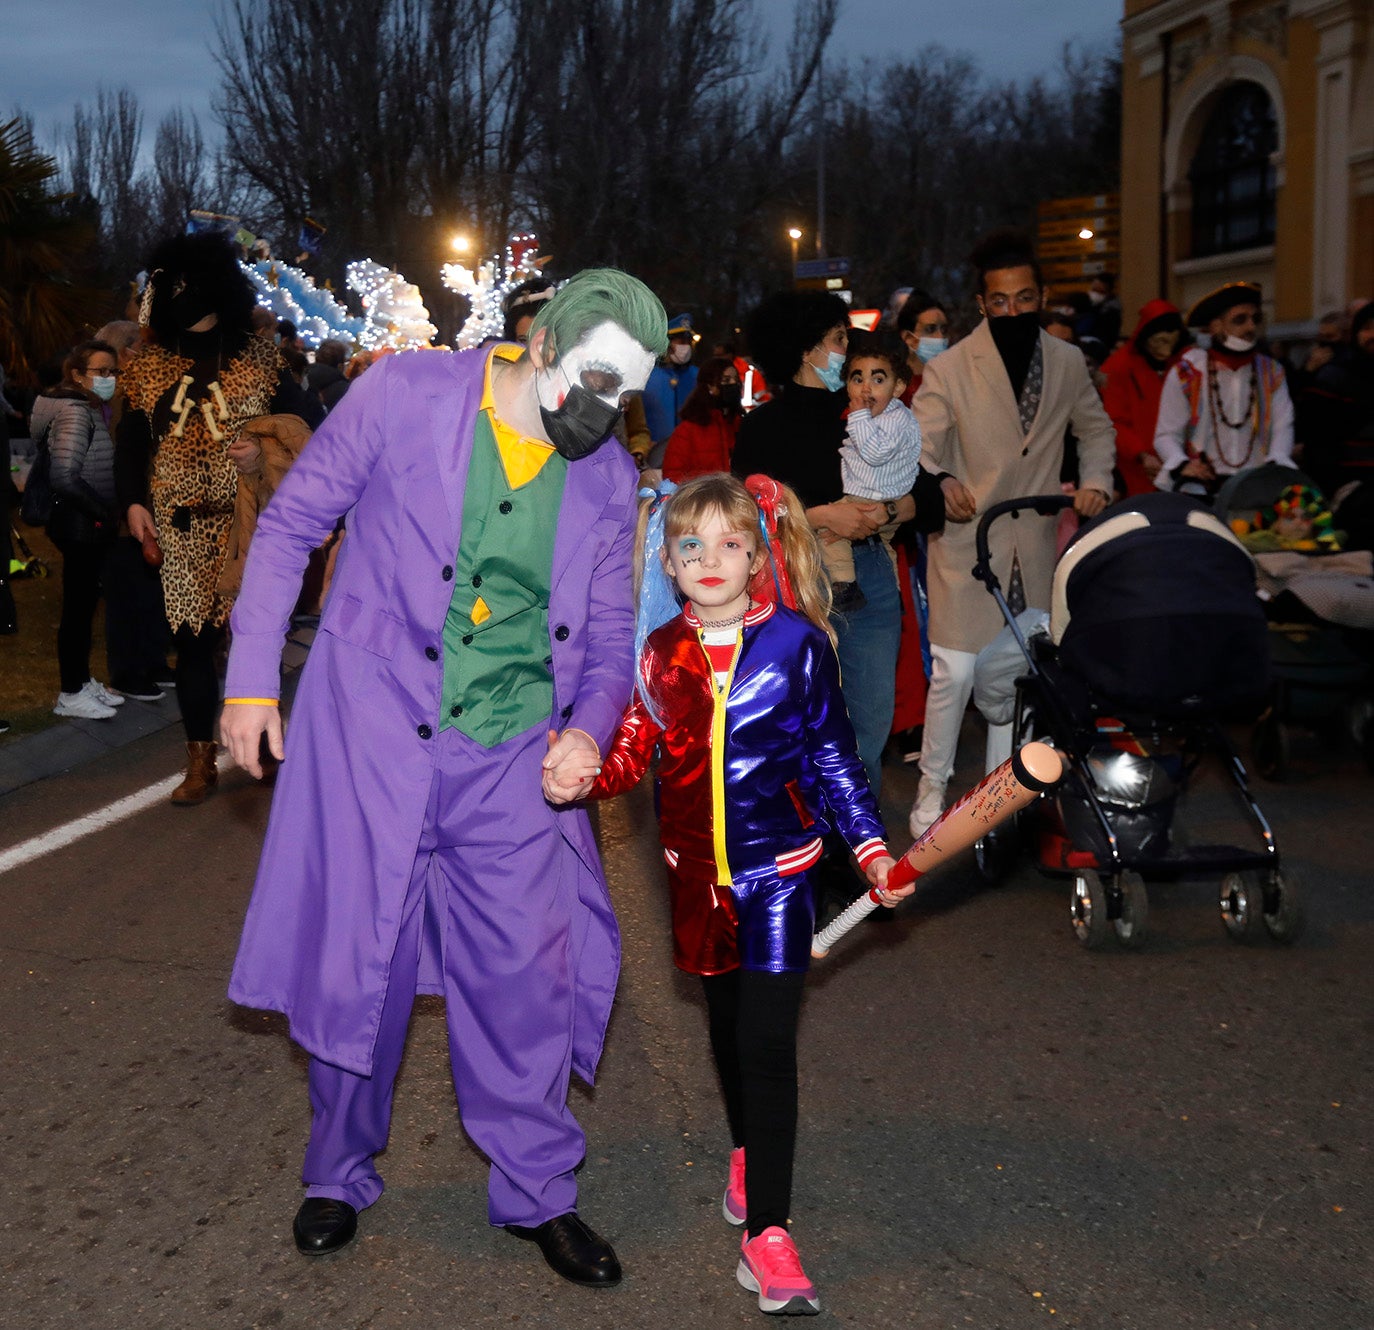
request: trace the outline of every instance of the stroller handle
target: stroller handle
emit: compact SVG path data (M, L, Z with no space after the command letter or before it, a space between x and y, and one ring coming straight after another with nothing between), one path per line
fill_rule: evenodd
M1014 515L1028 508L1042 516L1051 516L1074 505L1074 495L1058 493L1049 495L1031 496L1006 500L993 505L980 517L976 533L976 562L972 571L974 578L985 584L991 590L998 586L996 575L992 572L988 533L993 522L1009 512Z

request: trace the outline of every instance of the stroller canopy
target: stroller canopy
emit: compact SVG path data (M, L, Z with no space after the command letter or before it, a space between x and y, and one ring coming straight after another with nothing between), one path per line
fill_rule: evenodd
M1225 524L1200 503L1184 495L1163 492L1135 497L1110 507L1080 529L1057 566L1053 581L1050 630L1063 666L1085 682L1099 703L1173 719L1202 714L1251 714L1263 700L1269 682L1267 625L1255 586L1255 566L1248 552Z

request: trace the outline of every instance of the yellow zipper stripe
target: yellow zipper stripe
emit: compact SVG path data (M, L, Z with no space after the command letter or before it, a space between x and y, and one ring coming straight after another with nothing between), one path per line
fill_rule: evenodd
M736 664L739 658L742 633L742 625L736 634L736 643L728 678L723 686L718 684L699 628L698 635L707 664L714 693L711 744L711 773L713 826L717 884L727 886L732 884L726 846L724 755L728 697Z

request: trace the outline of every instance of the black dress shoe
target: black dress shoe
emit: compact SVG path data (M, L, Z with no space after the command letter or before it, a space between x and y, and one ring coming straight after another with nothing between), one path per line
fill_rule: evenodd
M333 1198L315 1197L304 1200L293 1221L293 1234L297 1248L302 1254L314 1256L328 1254L339 1250L353 1240L357 1231L357 1210L347 1203Z
M606 1287L618 1284L622 1276L621 1267L610 1245L586 1225L574 1211L532 1227L508 1224L507 1231L519 1238L537 1243L548 1265L559 1275L579 1285Z

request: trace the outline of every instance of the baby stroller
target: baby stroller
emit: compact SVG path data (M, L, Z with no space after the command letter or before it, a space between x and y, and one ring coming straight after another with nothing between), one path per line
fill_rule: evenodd
M1282 541L1298 548L1251 549L1259 572L1260 592L1269 629L1272 672L1268 706L1251 733L1251 757L1254 768L1265 780L1282 781L1289 767L1292 727L1327 729L1335 738L1348 727L1370 769L1374 770L1374 598L1374 557L1368 549L1323 548L1316 540ZM1268 535L1261 520L1293 486L1316 487L1303 472L1271 463L1230 476L1218 493L1214 511L1234 529L1252 528L1241 539L1248 542Z
M1253 561L1235 536L1198 502L1161 492L1119 502L1080 528L1055 569L1048 635L1024 636L991 566L987 531L995 521L1030 510L1047 518L1073 503L1065 494L1015 499L993 505L978 523L976 576L994 596L1025 659L1025 672L1015 682L1013 744L1045 738L1065 756L1068 774L1059 789L978 846L975 860L991 881L1029 844L1041 871L1071 879L1071 923L1080 942L1093 949L1114 935L1126 946L1141 941L1149 913L1144 877L1220 877L1220 910L1228 935L1247 940L1265 932L1282 943L1296 939L1304 923L1299 888L1282 863L1273 831L1252 795L1244 767L1222 728L1222 720L1252 717L1263 707L1269 683L1267 627L1255 590ZM1221 844L1180 845L1171 833L1175 804L1204 757L1218 756L1257 832L1257 849Z

